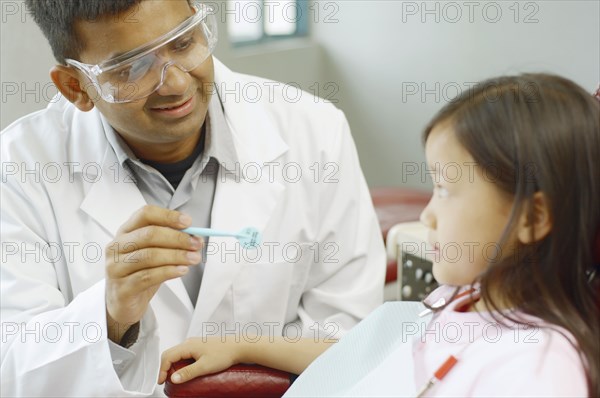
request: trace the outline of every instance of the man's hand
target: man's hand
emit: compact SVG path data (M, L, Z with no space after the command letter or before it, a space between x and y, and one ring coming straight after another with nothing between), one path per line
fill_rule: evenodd
M201 260L201 249L204 242L199 238L193 237L179 230L190 226L192 221L190 217L179 212L154 206L146 206L132 215L130 219L121 226L113 241L107 245L105 252L106 264L106 308L109 339L118 344L130 326L140 321L146 311L149 302L164 281L182 276L188 272L188 266L198 264Z

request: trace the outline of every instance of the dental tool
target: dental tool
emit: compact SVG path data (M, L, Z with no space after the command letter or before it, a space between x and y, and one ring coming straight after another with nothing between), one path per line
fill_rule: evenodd
M190 227L181 231L192 235L214 237L233 237L237 238L241 245L245 248L256 248L261 242L261 234L256 228L250 227L244 228L238 232L231 232L208 228Z

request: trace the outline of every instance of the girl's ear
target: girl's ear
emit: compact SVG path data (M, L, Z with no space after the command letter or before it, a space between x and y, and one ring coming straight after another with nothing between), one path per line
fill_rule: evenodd
M531 204L532 208L531 215L530 217L529 211L525 211L520 216L517 228L517 235L520 242L524 244L530 244L543 239L549 234L552 228L552 220L548 201L543 192L536 192L533 196Z
M50 74L52 80L61 94L79 109L84 112L90 111L94 106L94 105L87 93L82 87L79 74L73 68L61 65L56 65L51 69Z

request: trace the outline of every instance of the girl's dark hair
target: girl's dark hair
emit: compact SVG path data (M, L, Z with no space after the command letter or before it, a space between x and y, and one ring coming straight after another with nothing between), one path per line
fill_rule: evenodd
M49 42L56 60L61 64L65 65L65 58L77 59L82 48L82 44L78 39L75 32L74 25L77 20L94 21L109 16L117 15L126 11L138 4L142 0L25 0L27 8Z
M435 116L423 132L425 142L435 125L449 121L458 140L480 167L500 189L515 198L511 215L500 242L502 248L519 215L526 214L532 219L532 196L538 191L543 192L549 204L553 230L544 238L533 244L518 245L514 253L490 264L476 282L480 283L481 295L490 308L500 314L499 305L491 296L490 291L502 292L502 299L523 311L571 333L576 340L575 344L587 372L589 396L600 397L600 315L599 286L595 280L593 249L600 231L600 102L583 89L568 79L548 74L526 74L489 79L470 89L448 104ZM509 315L499 315L501 321L525 322Z

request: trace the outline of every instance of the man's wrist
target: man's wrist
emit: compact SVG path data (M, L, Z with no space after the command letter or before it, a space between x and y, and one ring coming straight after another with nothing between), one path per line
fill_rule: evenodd
M106 317L108 334L108 338L115 343L126 348L130 347L136 341L139 334L139 328L140 324L139 321L135 323L127 323L123 324L116 321L111 317L108 311L106 311Z
M128 348L132 346L137 340L139 335L140 323L139 321L129 327L123 335L120 340L119 345L125 348Z

